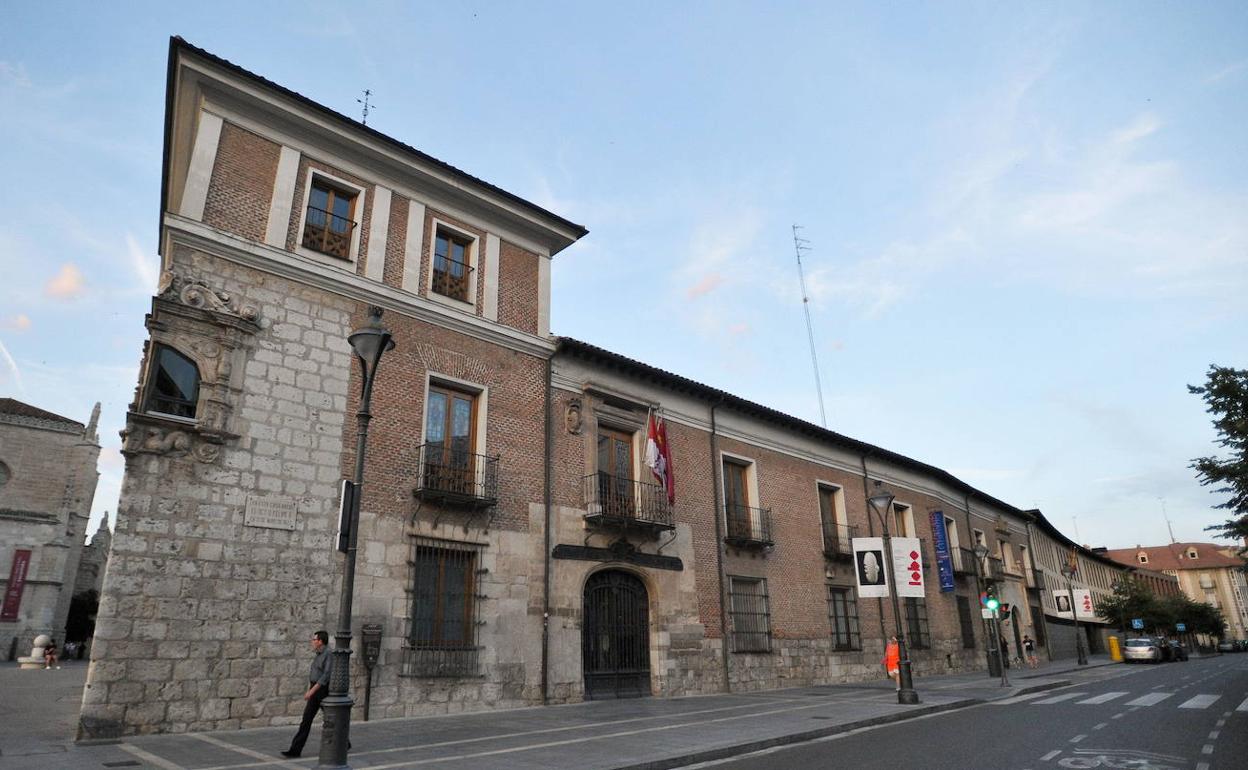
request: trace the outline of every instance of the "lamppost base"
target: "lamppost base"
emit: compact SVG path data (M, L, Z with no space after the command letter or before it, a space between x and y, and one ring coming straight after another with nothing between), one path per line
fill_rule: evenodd
M323 718L321 741L317 767L320 770L351 770L347 757L350 743L349 738L349 720L354 701L350 695L337 696L331 695L324 699L322 706Z
M919 695L915 689L904 688L897 691L898 703L902 705L916 705L920 703Z

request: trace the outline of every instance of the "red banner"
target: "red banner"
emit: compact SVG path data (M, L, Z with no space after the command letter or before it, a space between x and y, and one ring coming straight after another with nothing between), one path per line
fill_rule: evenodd
M16 621L25 585L31 555L31 551L19 549L15 551L4 599L3 608L0 612L0 621Z

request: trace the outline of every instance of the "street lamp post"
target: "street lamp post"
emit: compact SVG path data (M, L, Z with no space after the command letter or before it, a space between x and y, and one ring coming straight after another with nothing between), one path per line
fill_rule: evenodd
M1088 665L1088 659L1084 646L1080 627L1077 616L1077 610L1073 595L1073 578L1077 573L1077 568L1072 562L1062 566L1061 573L1066 579L1068 588L1068 593L1075 633L1075 639L1078 665Z
M899 704L914 705L920 702L919 697L913 686L911 663L902 623L897 589L889 522L892 515L892 507L895 497L882 486L882 482L876 480L875 491L868 499L869 506L880 520L886 561L885 567L896 628L896 636L898 640L900 687L897 694Z
M992 673L992 666L994 662L1000 674L1002 688L1009 685L1006 661L1001 649L1001 636L999 624L998 610L994 606L989 625L992 638L987 643L990 659L990 677ZM974 551L978 561L979 573L982 579L987 576L986 561L989 550L987 546L981 542L976 544Z
M333 651L329 693L323 702L324 720L318 766L324 768L348 768L347 761L350 716L354 701L350 693L350 673L352 605L360 506L372 391L381 355L395 346L390 332L381 325L382 308L372 305L366 326L352 333L347 339L362 369L361 397L357 417L357 438L354 475L355 488L346 525L348 533L340 602L339 623L335 635L335 647Z

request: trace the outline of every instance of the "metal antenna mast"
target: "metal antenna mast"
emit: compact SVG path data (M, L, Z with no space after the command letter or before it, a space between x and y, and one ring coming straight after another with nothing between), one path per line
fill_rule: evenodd
M1164 497L1157 498L1160 502L1164 518L1166 522L1171 540L1173 544L1178 542L1174 535L1172 525L1167 513L1165 501Z
M798 231L804 227L794 224L792 229L804 311L813 368L820 410L822 426L826 429L827 425L826 414L822 392L821 382L811 319L809 309L809 303L801 258L804 251L810 251L809 241L798 236Z
M362 114L362 124L367 126L367 119L371 108L376 106L375 105L371 105L369 99L371 95L371 90L365 89L363 93L365 98L356 100L358 103L363 105Z

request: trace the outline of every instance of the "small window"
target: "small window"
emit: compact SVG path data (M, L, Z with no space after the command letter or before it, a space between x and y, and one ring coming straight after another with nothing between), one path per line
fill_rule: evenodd
M301 242L303 247L343 259L350 259L353 230L355 226L354 218L355 194L330 185L320 177L314 177L309 190L308 203Z
M185 418L194 419L196 415L200 377L196 364L173 348L157 344L151 370L145 411Z
M899 503L894 503L894 530L892 534L899 537L911 537L915 536L910 506Z
M929 649L931 645L930 635L925 600L920 598L908 597L905 601L905 615L908 641L911 649Z
M1138 557L1139 563L1144 564L1148 564L1148 555L1144 552L1139 552Z
M404 672L409 675L440 676L475 675L477 666L479 611L479 598L476 591L478 553L481 547L473 544L417 538L413 549L412 568L411 611Z
M734 652L769 652L771 638L766 580L758 578L733 577L729 580Z
M438 228L435 239L431 291L465 303L470 301L470 289L473 269L470 263L472 244L472 239Z
M844 651L853 651L861 649L859 621L856 599L852 590L848 588L829 586L829 610L832 644L833 650Z
M1194 560L1198 559L1198 554L1196 549L1189 549L1188 554L1188 558Z

